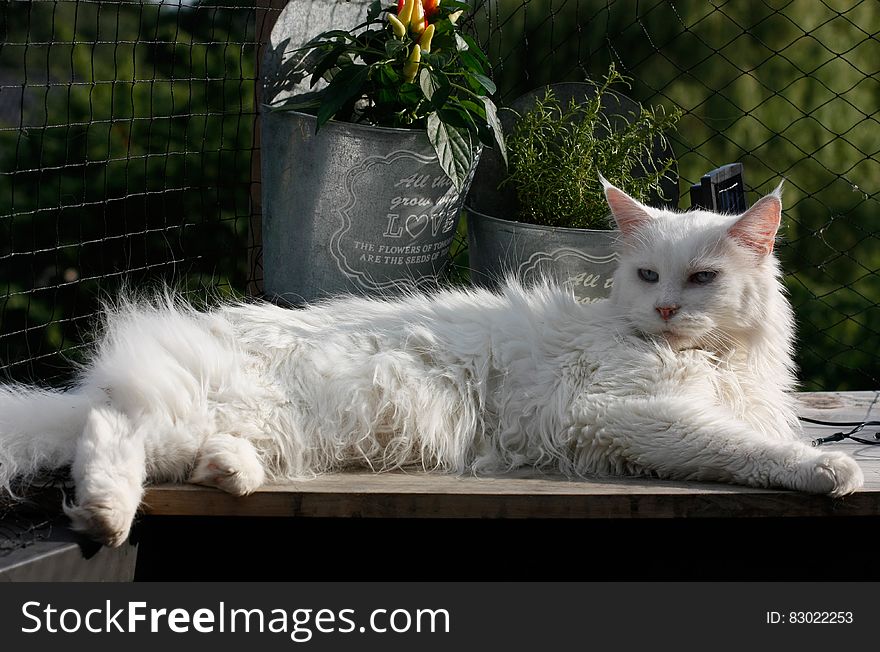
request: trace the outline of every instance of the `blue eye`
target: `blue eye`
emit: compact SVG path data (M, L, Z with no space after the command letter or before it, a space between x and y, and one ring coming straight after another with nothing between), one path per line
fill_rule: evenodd
M638 275L640 279L646 282L651 283L656 283L659 279L659 274L652 270L641 268L638 271Z
M717 272L708 270L704 271L697 272L691 275L688 280L693 283L702 285L707 284L714 280L717 275Z

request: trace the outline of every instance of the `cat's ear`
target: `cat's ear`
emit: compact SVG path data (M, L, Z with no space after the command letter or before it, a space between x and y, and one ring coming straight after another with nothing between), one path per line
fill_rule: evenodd
M776 235L781 221L782 199L782 182L771 194L762 198L743 214L739 219L728 231L728 235L742 245L761 255L768 255L773 251Z
M606 198L616 224L624 236L631 236L652 220L650 215L645 206L608 182L603 176L599 174L599 179L602 184Z

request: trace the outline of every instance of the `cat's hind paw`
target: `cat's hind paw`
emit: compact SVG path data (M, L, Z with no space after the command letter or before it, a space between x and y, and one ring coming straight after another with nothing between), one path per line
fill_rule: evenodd
M257 452L251 443L246 440L229 435L214 435L207 440L199 450L194 468L188 479L190 483L212 486L234 495L239 496L250 494L264 484L266 479L265 470Z
M72 529L82 533L90 538L110 547L117 547L123 544L128 538L130 530L135 514L135 510L127 509L119 505L90 502L77 505L63 504L64 511L70 520Z
M852 493L864 484L864 478L863 473L857 462L845 453L835 452L822 453L809 461L803 463L803 471L807 474L804 490L814 493L827 494L833 497L839 497Z

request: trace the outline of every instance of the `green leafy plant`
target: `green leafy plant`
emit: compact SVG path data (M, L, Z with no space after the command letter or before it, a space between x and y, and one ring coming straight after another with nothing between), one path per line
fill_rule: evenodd
M314 112L319 130L329 119L383 126L425 129L443 168L458 189L462 187L481 144L497 147L506 160L504 138L491 95L497 91L489 76L490 63L473 38L461 32L458 23L461 14L470 8L466 3L449 0L400 0L397 5L384 6L377 0L368 7L366 21L349 31L333 30L321 33L302 48L304 55L293 73L298 80L309 76L312 89L322 79L328 82L326 87L291 98L276 108Z
M666 133L673 128L682 114L678 108L667 113L662 107L641 108L637 115L608 115L603 110L603 99L614 92L610 87L629 82L612 64L593 97L582 103L571 102L566 108L549 88L543 98L538 99L534 107L520 116L507 140L509 159L508 176L501 184L515 189L520 208L517 219L525 222L550 226L600 229L609 227L603 190L599 178L599 173L641 201L663 196L662 182L673 172L674 158L657 158L657 153L668 146Z

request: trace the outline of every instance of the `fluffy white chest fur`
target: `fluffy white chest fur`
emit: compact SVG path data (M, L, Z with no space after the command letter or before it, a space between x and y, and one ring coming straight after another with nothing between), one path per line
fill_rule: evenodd
M202 314L170 299L145 304L123 304L109 311L93 359L66 393L12 385L0 388L0 485L7 487L44 469L72 464L77 501L66 508L76 527L111 545L125 540L146 482L175 480L209 484L237 494L249 493L264 483L358 465L379 470L412 464L455 473L498 471L528 465L558 470L575 478L599 474L652 474L660 477L719 481L841 495L863 483L859 465L841 453L817 451L801 442L793 404L792 315L782 291L772 250L782 208L778 193L765 197L743 216L659 211L642 205L610 185L605 190L621 233L621 259L610 300L582 306L564 289L548 284L527 288L509 282L498 294L480 290L456 291L391 300L341 299L304 310L288 310L267 304L230 304Z

